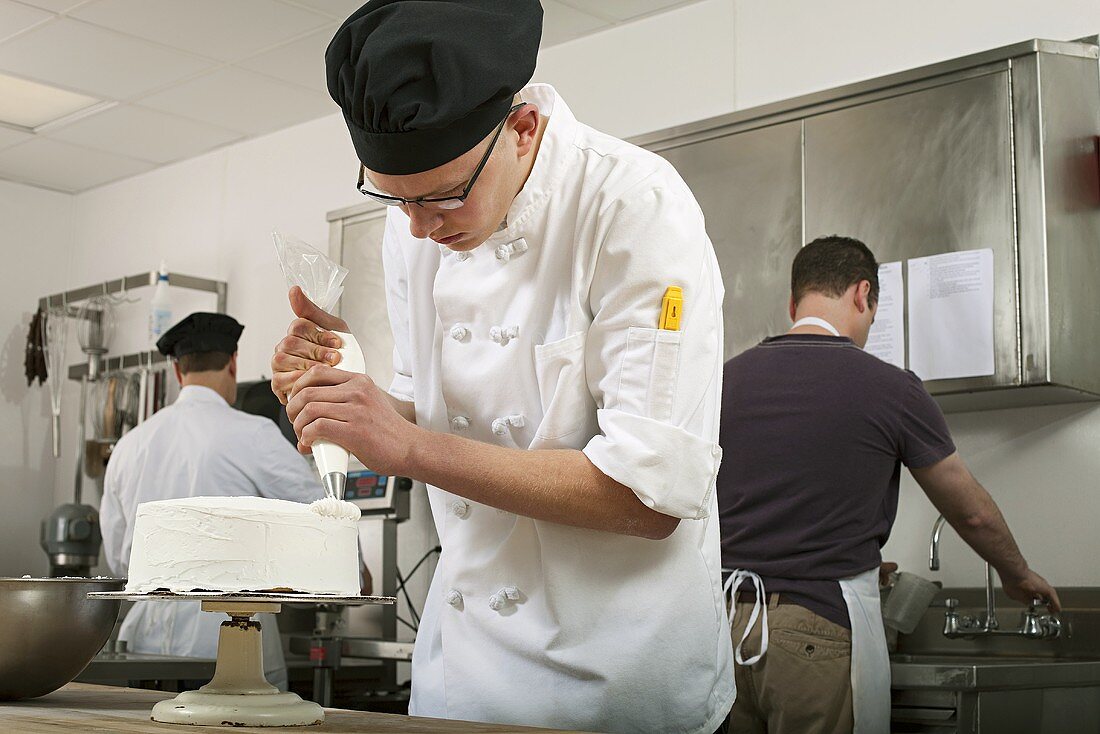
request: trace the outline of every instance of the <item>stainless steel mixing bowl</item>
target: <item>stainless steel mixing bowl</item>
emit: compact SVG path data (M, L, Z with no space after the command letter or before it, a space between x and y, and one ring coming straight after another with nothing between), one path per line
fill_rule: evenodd
M11 700L41 696L56 690L76 677L102 647L110 635L119 612L120 601L88 600L87 592L122 590L126 582L122 579L46 578L0 578L0 700Z

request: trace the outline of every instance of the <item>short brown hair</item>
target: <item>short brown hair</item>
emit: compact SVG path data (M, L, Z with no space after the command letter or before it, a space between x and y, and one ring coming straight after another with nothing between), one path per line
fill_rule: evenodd
M873 254L865 244L853 238L835 235L816 238L800 250L793 261L791 279L791 294L796 305L809 292L819 292L831 297L840 297L853 285L865 280L870 282L869 302L873 304L877 303L879 294L878 265Z
M193 372L216 371L225 368L233 356L229 353L214 351L196 352L180 356L176 360L182 374L188 374Z

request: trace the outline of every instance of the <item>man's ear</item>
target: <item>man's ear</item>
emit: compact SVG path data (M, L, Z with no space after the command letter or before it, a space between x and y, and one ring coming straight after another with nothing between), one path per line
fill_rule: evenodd
M538 108L533 104L528 104L512 113L510 124L517 137L516 150L518 158L528 154L534 145L537 137L540 115Z
M795 320L797 309L797 304L792 293L789 299L789 314L792 324Z
M237 364L238 352L234 352L229 362L229 372L230 376L236 379L237 373Z
M869 280L861 280L854 288L853 298L856 309L861 314L871 306L869 301L871 285Z
M178 362L173 360L173 368L178 384L182 385L182 379L183 375Z

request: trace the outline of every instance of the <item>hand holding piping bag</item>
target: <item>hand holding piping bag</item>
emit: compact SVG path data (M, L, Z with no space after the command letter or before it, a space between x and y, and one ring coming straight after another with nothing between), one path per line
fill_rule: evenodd
M334 307L343 291L342 283L348 271L306 243L274 232L273 238L281 267L291 288L290 301L297 318L290 326L287 336L277 347L272 360L273 375L272 388L284 404L295 381L316 364L332 365L341 370L361 374L365 372L364 358L360 347L344 321L333 316L327 311ZM350 456L346 449L327 441L318 441L311 447L328 496L342 500Z

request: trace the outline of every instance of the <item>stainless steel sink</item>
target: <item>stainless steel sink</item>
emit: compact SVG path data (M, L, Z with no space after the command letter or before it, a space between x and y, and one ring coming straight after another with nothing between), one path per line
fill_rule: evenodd
M977 655L942 655L897 654L891 657L892 685L895 689L930 688L954 690L991 690L1083 686L1100 686L1100 659Z

